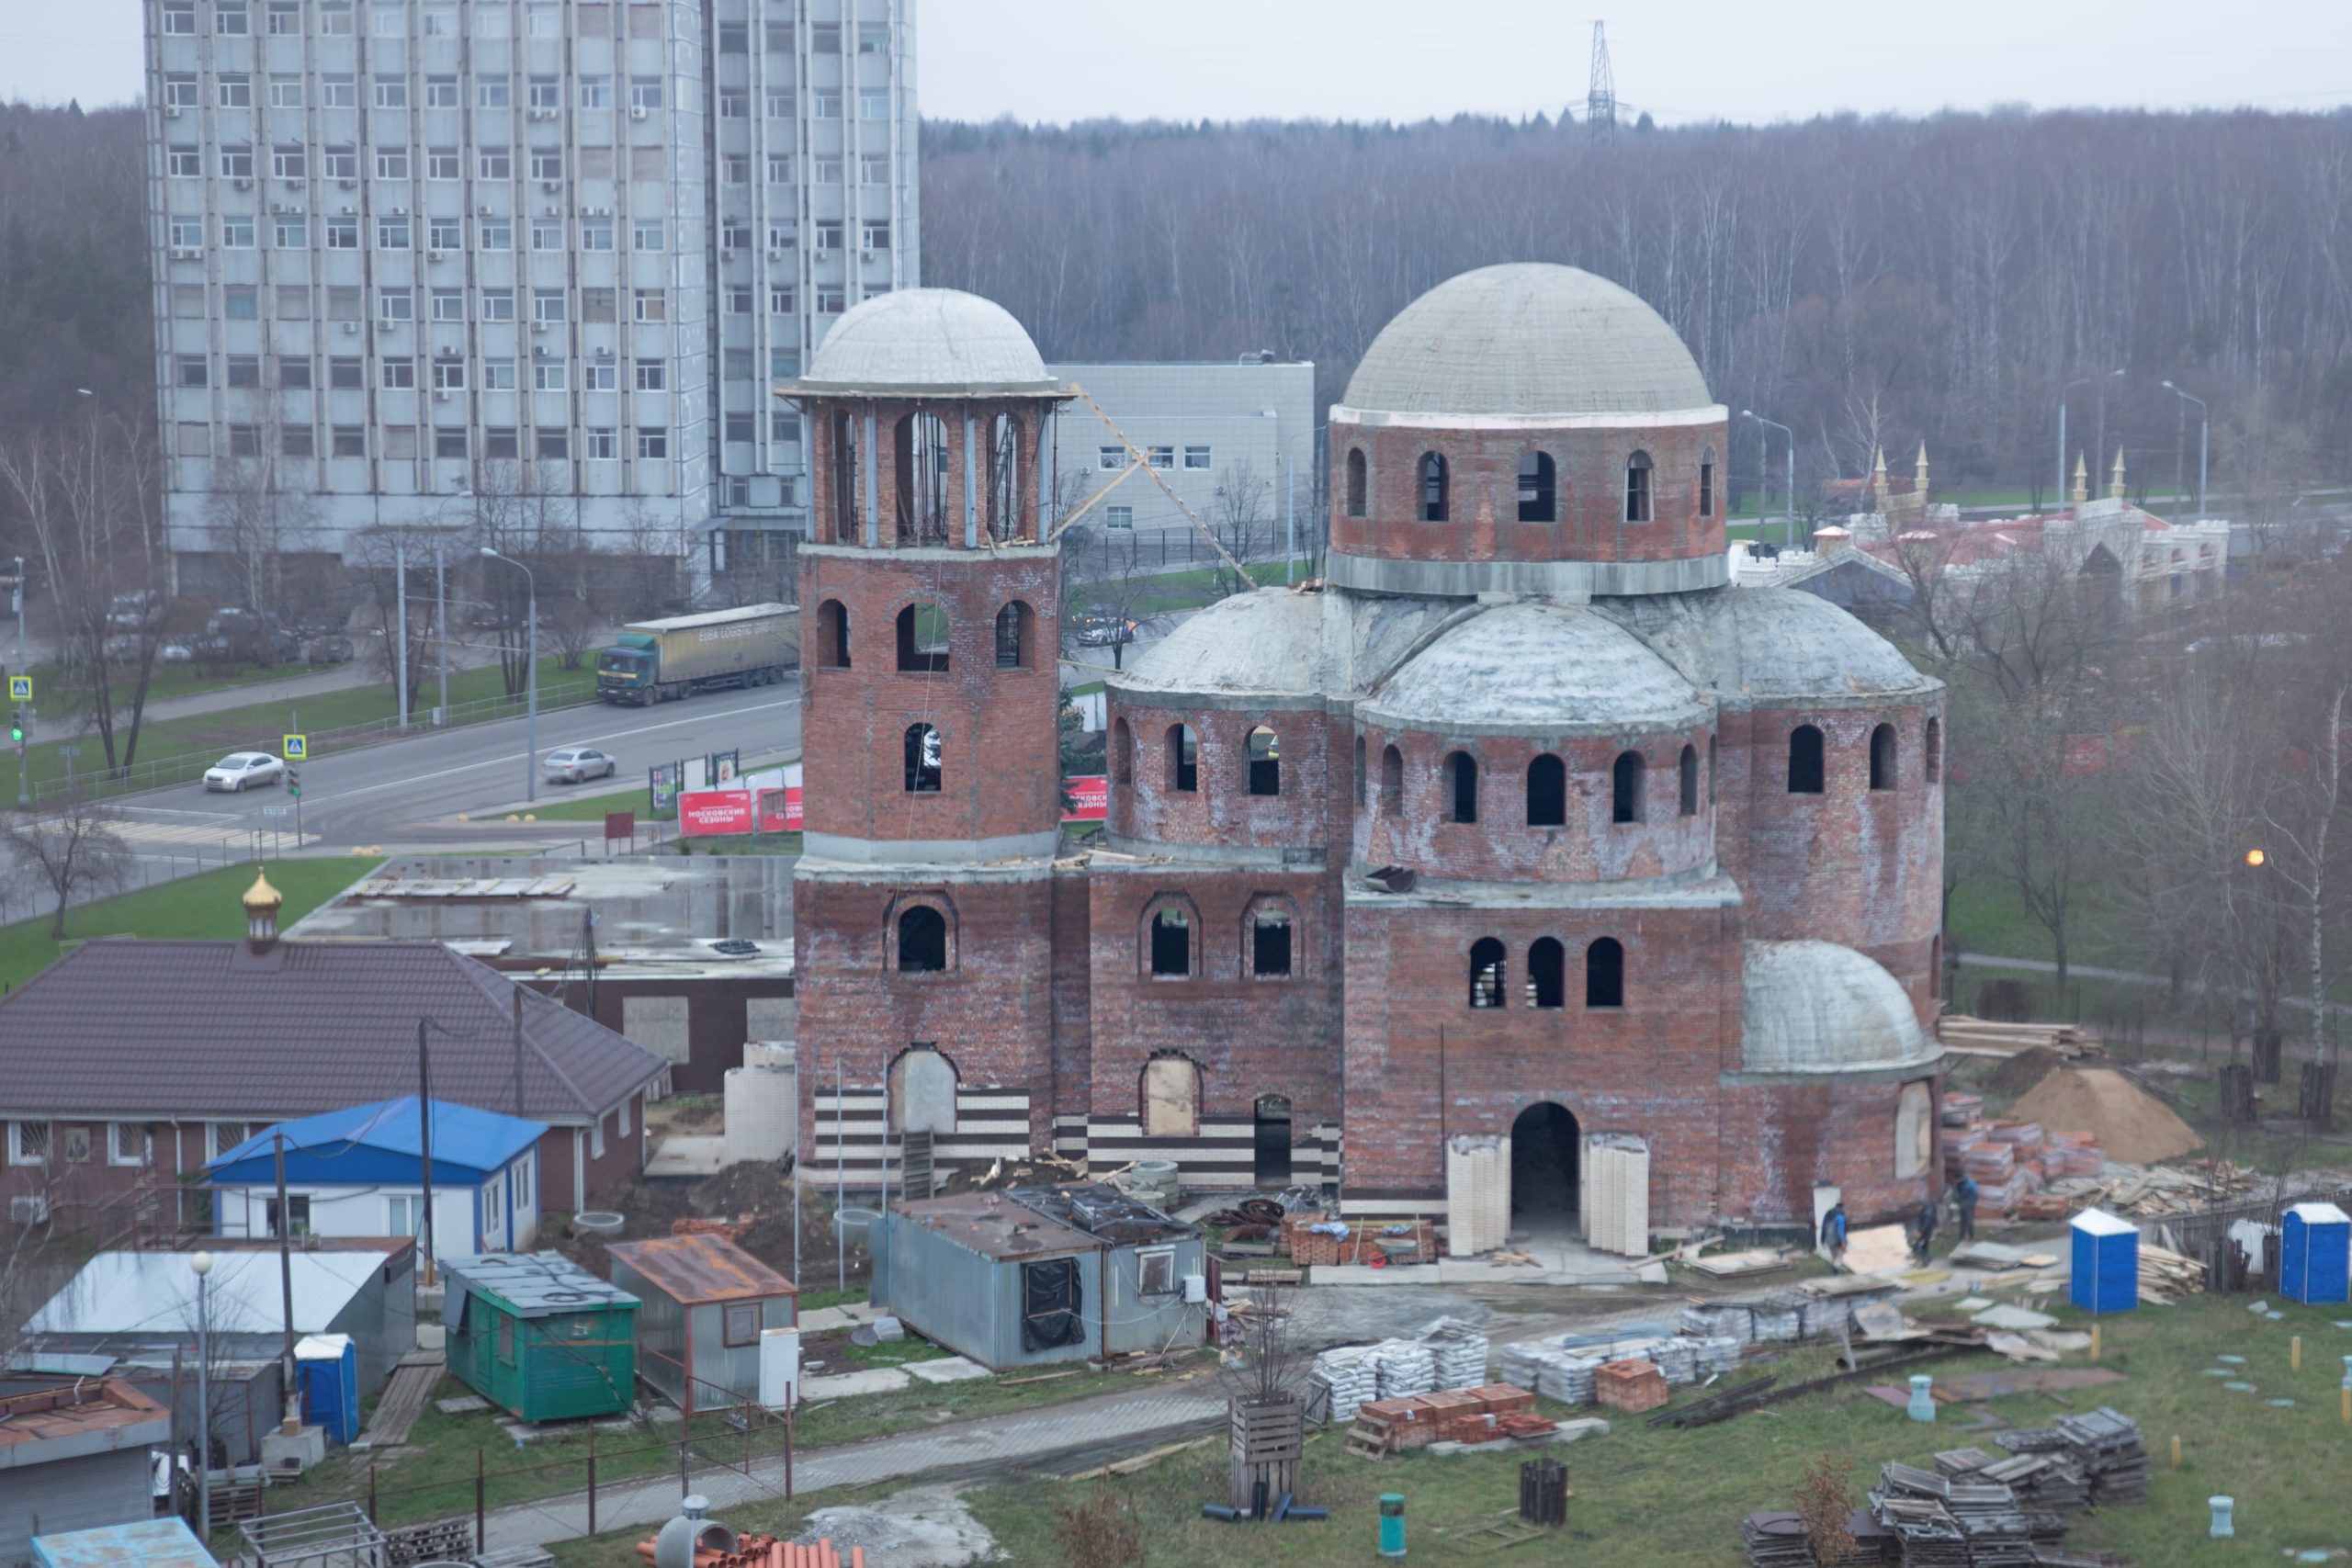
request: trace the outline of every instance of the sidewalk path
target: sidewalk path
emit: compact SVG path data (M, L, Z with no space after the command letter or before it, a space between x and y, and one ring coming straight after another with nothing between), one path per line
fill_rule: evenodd
M2086 978L2148 987L2170 987L2168 976L2146 972L2070 963L2066 969L2069 978ZM1999 969L2042 975L2054 975L2057 967L2053 962L1964 952L1957 959L1962 966ZM2280 1006L2298 1010L2310 1011L2309 996L2281 995ZM2352 1012L2352 1004L2333 1000L2326 1004L2328 1012L2337 1015ZM2201 993L2210 988L2202 982L2192 980L2185 983L2184 989Z

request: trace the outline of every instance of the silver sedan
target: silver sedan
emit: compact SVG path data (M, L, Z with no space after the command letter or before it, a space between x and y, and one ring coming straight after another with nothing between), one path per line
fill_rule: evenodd
M203 784L206 791L236 793L255 785L284 783L286 766L282 760L266 752L231 753L203 774Z
M609 755L589 748L567 748L549 752L542 762L543 778L551 783L578 783L587 779L611 777L616 773L617 761Z

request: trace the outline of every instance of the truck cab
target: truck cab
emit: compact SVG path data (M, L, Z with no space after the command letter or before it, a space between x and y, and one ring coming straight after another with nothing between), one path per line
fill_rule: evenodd
M651 700L640 694L650 694L658 682L660 661L658 642L650 636L624 631L614 645L600 651L597 663L597 685L600 695L609 700Z

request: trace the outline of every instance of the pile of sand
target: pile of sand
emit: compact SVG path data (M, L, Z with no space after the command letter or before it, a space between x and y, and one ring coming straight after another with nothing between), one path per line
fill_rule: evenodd
M2049 1073L2041 1082L2008 1109L2010 1119L2039 1122L2046 1131L2085 1132L2092 1134L2110 1160L2143 1165L2191 1153L2203 1146L2201 1138L2174 1111L2120 1074L2110 1069L2060 1067Z

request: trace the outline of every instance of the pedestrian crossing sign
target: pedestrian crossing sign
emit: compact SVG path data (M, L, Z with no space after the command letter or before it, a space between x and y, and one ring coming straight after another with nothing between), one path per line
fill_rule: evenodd
M307 736L302 734L288 734L283 737L283 756L288 762L307 760Z
M9 696L12 701L30 701L33 695L33 679L28 675L11 675L9 679Z

